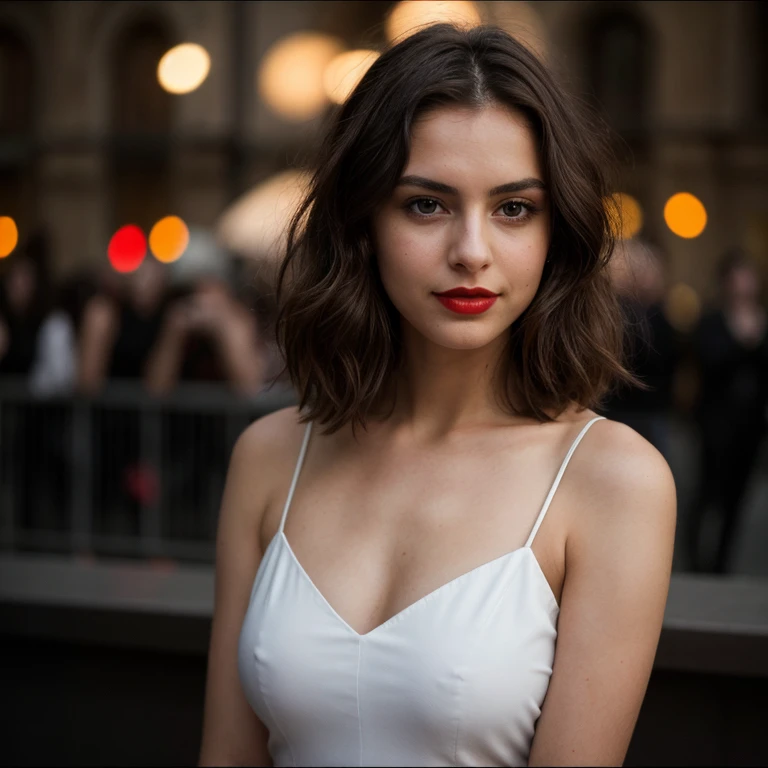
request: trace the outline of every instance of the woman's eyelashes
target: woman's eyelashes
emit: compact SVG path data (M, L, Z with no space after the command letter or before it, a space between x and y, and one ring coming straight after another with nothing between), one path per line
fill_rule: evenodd
M430 217L436 213L438 208L442 208L438 201L432 198L421 197L413 200L408 203L406 209L420 217Z
M501 218L513 223L524 222L542 210L531 202L519 200L511 200L503 203L496 209L495 213L501 212ZM433 218L441 212L447 213L445 208L436 198L420 197L409 200L405 205L405 210L413 217L424 220Z

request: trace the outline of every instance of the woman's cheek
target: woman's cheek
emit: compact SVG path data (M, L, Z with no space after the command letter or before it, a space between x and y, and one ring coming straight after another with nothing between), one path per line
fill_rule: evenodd
M385 249L381 252L382 268L392 280L417 279L421 271L427 272L426 263L428 259L429 246L423 239L416 234L401 229L393 231L383 244Z

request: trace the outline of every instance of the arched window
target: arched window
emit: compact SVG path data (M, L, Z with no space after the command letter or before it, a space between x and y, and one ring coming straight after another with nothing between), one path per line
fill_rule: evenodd
M28 45L15 31L7 27L0 26L0 133L5 139L9 136L22 137L32 129L34 118L33 82L34 78L32 54Z
M157 79L157 66L162 56L175 42L162 20L150 17L136 20L120 34L113 49L110 93L111 101L111 131L110 164L113 183L113 229L131 222L148 231L156 220L169 213L170 203L169 171L174 97L161 88Z
M585 44L586 48L588 85L598 107L613 128L626 136L641 136L648 128L649 73L651 52L648 32L644 23L631 11L614 6L598 12L588 23Z
M753 115L758 124L765 125L768 121L768 8L765 3L759 2L751 5L755 15L753 27L753 54L751 58L754 76L753 99Z
M28 42L12 28L0 25L0 214L13 217L18 227L20 240L25 240L36 223L34 219L34 147L36 116L34 59Z

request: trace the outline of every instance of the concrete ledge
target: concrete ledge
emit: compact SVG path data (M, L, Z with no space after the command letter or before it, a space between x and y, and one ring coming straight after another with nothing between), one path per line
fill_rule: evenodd
M143 648L199 654L207 653L214 598L214 571L212 566L140 561L80 561L65 557L15 554L0 556L0 633L40 637L78 643ZM768 678L768 581L681 574L673 574L661 637L655 664L656 669Z

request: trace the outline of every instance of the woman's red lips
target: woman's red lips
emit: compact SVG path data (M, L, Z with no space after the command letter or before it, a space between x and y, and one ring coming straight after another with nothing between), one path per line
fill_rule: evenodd
M473 315L481 314L492 307L499 295L483 288L457 288L441 293L435 294L442 305L456 314Z
M487 298L499 296L499 295L485 288L469 288L459 287L444 292L438 293L435 295L450 298L472 298L481 297Z

